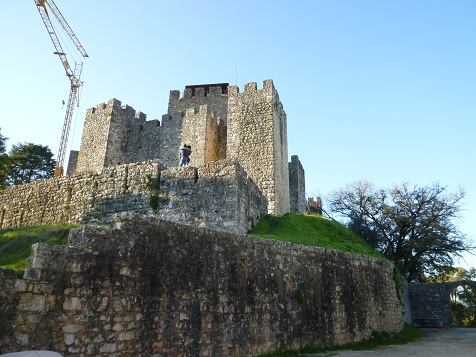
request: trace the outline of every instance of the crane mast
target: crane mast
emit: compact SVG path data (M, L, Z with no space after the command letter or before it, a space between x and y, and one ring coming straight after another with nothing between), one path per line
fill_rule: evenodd
M52 24L48 13L47 6L59 22L66 33L83 57L88 57L87 53L57 7L53 0L35 0L35 4L45 25L56 51L53 53L58 55L66 72L66 74L70 81L71 86L63 127L60 144L56 161L55 176L62 176L64 160L66 152L70 128L75 105L79 105L78 89L81 87L82 83L80 79L83 63L76 63L73 70L67 60L66 55L62 47L55 30Z

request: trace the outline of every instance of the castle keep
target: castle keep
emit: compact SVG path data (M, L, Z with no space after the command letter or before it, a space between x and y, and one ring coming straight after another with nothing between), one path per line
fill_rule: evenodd
M163 115L161 124L158 120L146 121L146 116L115 99L87 111L80 151L77 160L76 173L94 172L100 173L103 168L121 164L158 159L168 168L177 166L178 151L184 142L192 145L192 166L198 167L217 160L236 158L245 171L258 186L268 202L268 212L281 215L290 211L287 135L286 115L272 80L265 80L260 91L255 83L246 84L243 93L239 93L238 87L226 84L191 86L185 88L183 98L176 89L170 92L167 114Z
M179 90L171 90L166 114L159 120L146 121L146 115L114 99L87 110L81 143L80 151L71 153L67 171L69 177L32 183L21 188L12 187L0 192L0 228L15 227L32 224L46 224L66 221L84 223L93 221L104 222L113 214L127 211L155 215L162 219L238 233L246 233L266 212L280 215L290 212L304 212L306 208L305 197L304 170L296 155L288 164L287 117L272 80L265 80L259 90L255 82L246 84L241 94L237 86L230 86L226 83L205 85L186 86L182 97ZM192 146L191 164L187 167L178 168L178 149L185 143Z

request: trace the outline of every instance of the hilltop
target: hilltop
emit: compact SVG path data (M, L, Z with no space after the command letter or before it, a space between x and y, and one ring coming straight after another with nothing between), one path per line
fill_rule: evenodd
M320 216L290 213L281 216L269 215L264 216L254 228L248 232L249 235L269 239L273 239L292 243L338 250L355 254L361 254L379 258L385 258L372 248L359 236L343 226L336 221L330 220Z

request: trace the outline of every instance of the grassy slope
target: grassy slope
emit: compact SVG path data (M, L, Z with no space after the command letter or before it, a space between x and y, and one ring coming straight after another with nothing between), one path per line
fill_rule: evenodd
M383 257L371 248L359 237L338 223L317 216L294 214L287 214L279 217L270 215L265 216L249 234L257 237L280 240L299 244L329 248L359 254L363 254L378 257ZM69 230L77 225L58 224L54 225L25 227L16 229L8 229L0 230L0 267L23 270L27 267L27 259L31 253L31 245L40 242L46 242L54 244L66 245Z
M266 215L248 234L259 237L312 246L316 246L344 251L357 254L362 254L382 258L383 256L370 247L364 240L337 222L326 219L318 216L310 215L292 214L290 213L283 216Z
M24 270L27 266L27 259L31 253L31 245L35 243L44 242L53 244L66 245L69 231L72 227L77 227L78 225L59 224L59 225L36 226L11 229L6 229L0 230L0 267L18 270Z

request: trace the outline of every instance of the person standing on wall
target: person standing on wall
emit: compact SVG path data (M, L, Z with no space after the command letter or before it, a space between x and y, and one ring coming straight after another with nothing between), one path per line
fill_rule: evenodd
M184 144L182 148L180 150L180 163L179 165L180 167L188 165L189 160L189 156L190 152L186 144Z
M188 156L189 154L188 158L188 162L187 165L189 164L191 160L190 159L191 154L192 152L191 145L189 145L187 146L188 150Z

